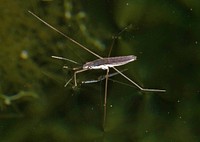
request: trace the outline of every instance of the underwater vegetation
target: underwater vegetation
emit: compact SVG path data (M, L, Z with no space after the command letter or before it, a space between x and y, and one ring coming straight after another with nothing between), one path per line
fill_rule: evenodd
M19 1L2 0L1 8L0 39L0 138L2 142L51 141L55 142L70 141L131 141L135 142L178 141L184 142L193 141L199 141L200 123L200 76L199 72L200 56L200 2L196 0L134 0L86 0L82 1L62 0L41 0ZM59 56L71 59L82 64L97 58L57 33L30 15L29 10L33 12L55 27L91 50L103 57L107 57L114 37L118 33L127 27L116 40L112 49L111 56L130 55L136 55L138 60L118 68L126 75L139 84L146 88L167 89L166 93L145 93L130 85L128 81L119 75L114 75L108 84L107 115L105 129L102 128L103 114L104 80L96 83L86 84L80 82L95 79L102 75L106 75L104 70L92 70L77 75L78 88L73 87L73 81L64 87L65 83L73 76L73 67L81 67L72 63L51 58L51 56ZM67 69L62 67L67 65Z

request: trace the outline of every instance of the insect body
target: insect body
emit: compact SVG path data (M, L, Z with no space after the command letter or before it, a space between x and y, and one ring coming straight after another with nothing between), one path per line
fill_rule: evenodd
M77 85L76 78L76 74L89 70L94 69L100 69L107 70L107 72L105 76L106 82L105 81L105 86L104 105L104 112L103 123L103 127L105 126L106 116L107 97L107 90L108 82L109 72L109 68L113 68L114 70L125 78L130 82L137 87L142 91L147 92L166 92L166 90L158 89L152 89L144 88L139 85L128 77L123 73L116 68L116 66L120 66L136 60L136 56L132 55L126 56L112 57L104 58L95 53L84 46L78 42L67 35L63 33L46 22L36 15L30 11L27 11L43 23L52 29L66 38L83 49L87 51L95 56L100 59L98 59L93 61L87 62L82 66L82 69L74 71L74 83L76 87ZM61 57L55 56L51 56L54 58L66 60L71 61L71 60ZM67 85L72 79L72 78L65 84ZM105 77L101 78L104 79L104 78ZM91 82L93 81L88 81ZM75 61L74 63L76 63Z
M88 62L83 65L83 69L102 69L104 70L109 68L110 67L120 66L126 64L135 60L136 60L136 56L132 55L128 55L130 56L123 56L115 57L111 57L100 59L99 59L92 61Z
M135 60L136 60L136 56L132 55L128 55L130 56L125 56L113 57L103 58L88 62L87 62L83 65L82 69L75 72L74 74L74 78L75 86L77 86L76 75L78 73L93 69L100 69L107 70L107 79L108 77L109 68L117 66L120 66L126 64ZM107 86L106 87L107 89Z

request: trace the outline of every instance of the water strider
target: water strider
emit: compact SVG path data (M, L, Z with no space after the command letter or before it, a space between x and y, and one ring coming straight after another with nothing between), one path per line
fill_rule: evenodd
M54 27L43 20L32 12L31 11L27 11L43 23L66 38L75 44L92 54L98 58L100 59L98 59L93 61L87 62L82 66L82 68L74 72L74 81L76 87L77 85L76 76L77 74L88 70L95 69L100 69L107 70L105 77L106 81L105 80L105 85L104 104L104 109L103 124L103 128L105 128L106 119L107 103L107 90L109 73L109 69L112 68L118 73L121 75L142 91L147 92L166 92L166 90L158 89L154 89L144 88L139 85L135 82L129 78L124 74L116 68L114 67L119 66L120 66L136 60L136 56L132 55L127 56L111 57L104 58L95 53L84 46L75 40L65 34ZM52 57L60 59L62 58L69 61L70 60L62 57L52 56ZM72 78L65 84L68 84L73 78Z

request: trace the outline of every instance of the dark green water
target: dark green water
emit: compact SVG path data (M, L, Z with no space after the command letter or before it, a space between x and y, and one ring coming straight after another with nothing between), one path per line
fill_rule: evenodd
M98 142L102 141L117 142L127 141L140 142L194 142L199 141L200 109L200 75L199 71L200 57L200 4L198 0L189 1L183 0L159 0L155 1L143 0L118 0L114 1L108 0L101 1L94 0L72 1L68 0L52 1L33 0L29 1L20 1L2 0L1 6L0 39L1 44L0 51L0 142L18 142L53 141L57 142L72 141L89 141ZM104 132L102 127L103 113L104 81L98 83L80 85L81 80L93 80L106 72L94 70L78 74L78 87L73 90L73 81L65 88L64 84L73 76L73 71L69 69L63 69L64 64L72 68L78 66L68 62L52 59L52 55L65 57L83 63L97 58L60 35L42 23L30 14L28 10L33 12L49 23L101 56L107 57L113 40L112 37L127 27L125 31L121 33L119 39L115 42L110 56L131 55L137 56L137 60L119 68L120 70L129 69L123 73L145 88L167 89L167 93L142 92L137 88L115 82L109 80L106 122ZM131 84L120 75L116 75L112 79L125 83Z

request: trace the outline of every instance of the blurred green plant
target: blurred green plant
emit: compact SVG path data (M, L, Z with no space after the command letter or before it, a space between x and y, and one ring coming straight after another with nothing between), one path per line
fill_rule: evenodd
M38 94L37 96L34 92L30 92L20 91L20 92L14 95L11 95L7 96L9 95L0 94L0 100L1 104L0 106L6 105L7 106L11 105L12 103L16 101L20 101L28 98L38 98Z

